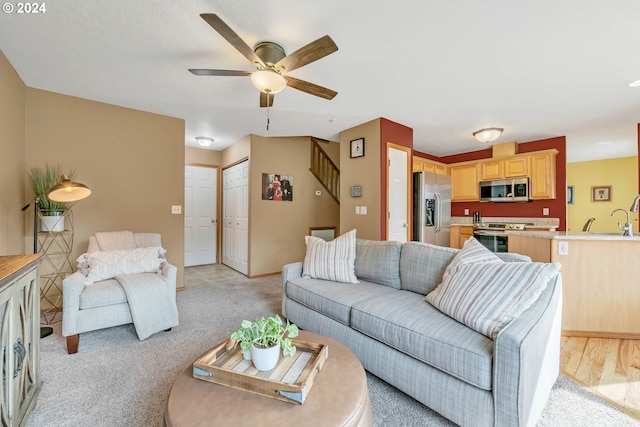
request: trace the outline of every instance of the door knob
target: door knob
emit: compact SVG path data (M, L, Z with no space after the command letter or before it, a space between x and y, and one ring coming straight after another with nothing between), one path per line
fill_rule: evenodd
M211 222L213 224L217 223L216 222L216 219L212 219Z

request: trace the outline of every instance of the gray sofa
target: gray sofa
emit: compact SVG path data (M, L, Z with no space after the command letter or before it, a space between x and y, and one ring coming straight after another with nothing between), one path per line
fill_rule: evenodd
M555 274L534 304L499 332L494 340L471 329L439 311L424 300L424 296L441 283L444 270L459 250L415 242L406 243L357 240L355 271L359 284L348 284L302 277L303 262L283 266L282 314L301 328L332 337L347 345L358 357L365 369L456 423L465 426L535 426L559 373L562 286L560 274ZM528 257L515 254L496 254L504 261L531 261Z

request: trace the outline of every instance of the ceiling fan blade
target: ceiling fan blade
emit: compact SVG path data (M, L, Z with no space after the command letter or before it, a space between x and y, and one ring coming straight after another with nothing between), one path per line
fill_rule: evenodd
M248 76L253 73L245 71L229 70L202 69L188 69L188 71L195 75L200 76Z
M273 106L274 96L274 94L270 93L260 92L260 107L269 107Z
M330 100L334 98L337 94L337 92L327 88L305 81L288 76L284 76L287 82L287 86L291 87L298 90L320 97Z
M320 59L338 50L337 46L331 38L327 34L317 40L308 44L293 52L275 64L276 69L284 68L284 72L289 72Z
M232 30L217 14L201 14L200 16L215 30L226 40L254 65L264 67L264 63L256 54L251 47L250 47L241 39L239 35Z

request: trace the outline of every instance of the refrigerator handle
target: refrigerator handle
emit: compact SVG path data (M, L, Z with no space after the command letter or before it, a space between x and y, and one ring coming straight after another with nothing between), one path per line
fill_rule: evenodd
M434 217L435 228L434 232L437 233L440 231L441 225L441 201L440 194L436 192L435 195L435 200L436 198L435 205Z

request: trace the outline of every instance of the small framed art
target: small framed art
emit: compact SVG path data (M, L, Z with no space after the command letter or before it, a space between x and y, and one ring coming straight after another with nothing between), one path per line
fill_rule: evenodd
M350 157L353 158L364 157L365 149L365 139L363 138L357 138L359 139L351 140L350 143Z
M612 191L612 186L591 186L592 198L592 202L596 202L611 201Z
M567 204L573 204L574 202L574 186L568 186L567 189Z

